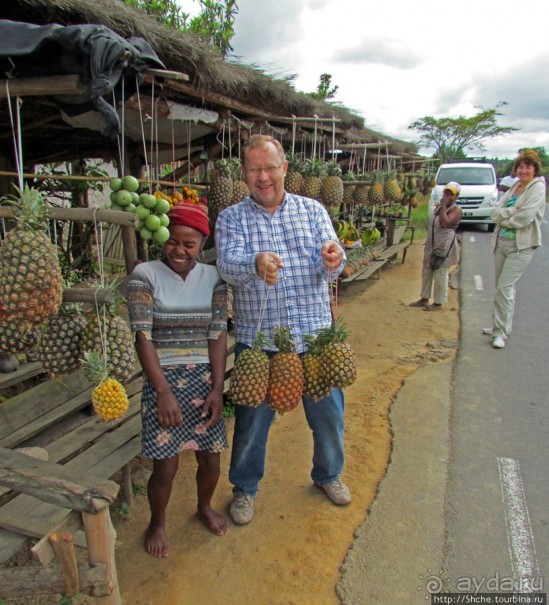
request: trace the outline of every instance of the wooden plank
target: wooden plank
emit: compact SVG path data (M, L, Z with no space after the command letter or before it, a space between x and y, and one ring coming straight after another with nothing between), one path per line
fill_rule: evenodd
M14 385L39 375L46 373L46 371L40 362L30 362L21 364L18 369L10 373L0 373L0 390Z
M62 407L63 403L81 395L85 391L89 390L90 384L81 371L67 376L63 376L63 380L51 380L36 386L4 402L0 407L0 446L6 447L14 445L42 430L42 417L52 412L57 420L55 409ZM33 426L27 428L30 422ZM19 435L13 435L16 430Z
M84 512L95 513L106 507L114 501L119 490L119 486L114 482L89 474L82 475L64 466L36 459L7 448L0 448L0 484L24 494L28 494L46 502L59 506Z
M403 242L389 247L382 251L380 255L380 259L385 259L387 260L395 256L399 252L409 246L409 242Z
M371 277L376 271L379 272L384 265L389 261L386 260L375 260L362 272L357 276L357 281L365 280Z

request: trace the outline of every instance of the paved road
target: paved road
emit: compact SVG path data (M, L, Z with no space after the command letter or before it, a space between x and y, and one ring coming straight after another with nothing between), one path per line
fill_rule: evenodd
M461 270L460 313L461 327L459 353L454 367L443 364L422 368L407 380L390 412L395 435L391 463L369 517L357 532L357 538L346 559L337 593L345 605L430 603L429 592L441 587L454 592L509 592L514 582L547 592L543 577L549 585L549 368L546 360L549 329L546 313L548 297L549 247L542 247L519 282L513 334L505 350L492 350L489 337L481 335L482 328L489 325L493 292L493 260L488 233L472 227L464 231ZM544 240L549 243L549 226L544 224Z
M460 347L453 379L450 431L450 461L446 513L447 535L444 568L452 579L470 577L478 582L492 580L492 586L503 588L504 578L519 581L527 576L538 586L542 575L549 579L549 374L547 360L547 343L549 339L549 323L546 318L548 292L549 249L542 246L518 284L513 334L504 350L492 350L489 337L480 335L482 328L490 324L491 300L494 292L490 234L468 230L463 233L462 281L460 313L461 321ZM549 228L544 224L545 242L549 241Z

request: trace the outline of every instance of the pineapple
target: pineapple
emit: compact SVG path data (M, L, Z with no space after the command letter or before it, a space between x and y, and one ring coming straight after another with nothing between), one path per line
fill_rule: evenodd
M123 383L127 382L133 374L135 362L133 338L128 323L119 315L125 298L116 290L116 281L108 285L114 290L113 302L106 305L105 314L94 315L87 325L82 338L82 348L84 352L100 352L105 350L107 360L107 371L109 375ZM87 378L91 380L90 376L86 374Z
M402 194L401 189L398 182L396 178L396 172L387 172L387 177L384 183L383 188L384 200L390 203L400 200Z
M0 250L0 307L3 311L5 320L29 321L32 325L47 321L57 311L62 299L62 277L56 247L50 240L46 231L47 221L47 207L41 191L27 186L22 190L16 188L18 195L11 203L17 206L16 215L17 226L6 235Z
M308 344L308 350L302 358L303 374L304 381L303 386L303 394L311 398L316 402L325 397L329 394L331 389L326 383L324 369L322 365L321 352L317 342L317 337L312 335L307 335L303 338Z
M373 181L368 193L368 200L371 205L381 205L384 200L384 193L383 186L381 182L381 176L379 172L374 172L372 175L372 179Z
M303 368L299 357L295 351L295 345L289 327L279 327L273 336L274 344L279 350L272 358L270 362L270 371L269 384L267 392L267 401L270 407L282 414L295 408L300 402L303 391Z
M231 161L232 177L233 191L231 199L231 205L239 202L250 194L249 188L242 176L242 167L241 160L237 158L233 158Z
M364 184L360 184L356 186L353 195L353 201L357 206L361 207L367 205L369 203L370 177L367 175L360 175L356 179L364 182Z
M325 206L332 208L338 206L342 203L344 190L343 182L341 178L342 171L336 161L331 161L326 164L326 176L322 182L321 189L321 199Z
M344 186L343 193L343 204L353 204L353 195L357 185L349 181L357 181L357 176L349 172L342 176Z
M314 158L310 158L304 162L304 171L305 177L302 192L302 194L306 197L322 201L321 199L322 177L324 173L324 164L320 159Z
M346 341L348 333L341 319L333 321L330 327L319 331L317 336L318 346L322 351L320 355L321 359L321 364L324 369L325 381L331 387L343 387L350 386L356 380L357 370L353 352L350 346Z
M232 164L231 160L218 160L214 166L214 175L210 184L207 195L209 212L213 221L223 209L231 205L233 196Z
M244 350L238 357L235 363L231 376L229 395L233 403L253 407L259 406L266 398L269 379L269 360L267 354L262 350L265 340L263 333L259 332L257 337L253 344L252 348Z
M303 167L303 162L301 158L298 154L290 154L288 157L288 169L285 178L285 190L289 193L301 195L304 183L304 177L302 173Z
M63 374L75 371L81 367L82 347L82 336L86 327L86 321L80 310L80 305L72 303L66 303L61 305L59 313L51 317L46 326L38 348L39 358L46 370L54 374Z
M107 362L100 352L94 351L90 353L86 353L83 361L84 365L84 372L92 384L97 385L92 391L91 396L93 407L97 415L104 421L111 421L121 418L127 411L129 407L129 401L128 396L124 388L120 382L108 376L107 369Z
M30 322L20 322L7 320L0 322L0 352L14 355L28 351L35 347L38 341L38 330L31 325Z

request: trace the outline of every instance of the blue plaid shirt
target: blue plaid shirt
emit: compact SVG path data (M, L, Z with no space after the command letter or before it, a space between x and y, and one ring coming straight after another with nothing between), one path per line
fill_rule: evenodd
M259 327L272 343L273 329L280 325L289 327L296 342L297 352L303 352L307 347L302 336L331 325L331 315L328 282L329 277L335 278L344 268L344 261L335 274L327 271L324 266L321 254L321 246L328 240L338 241L330 217L322 205L315 200L287 193L283 202L272 215L259 205L249 196L237 204L229 207L221 212L216 223L215 236L217 251L217 266L223 278L233 286L233 299L236 341L251 345L256 338ZM277 284L269 286L258 276L255 263L257 255L262 252L275 252L282 260L283 266L279 271ZM271 344L267 349L276 350Z

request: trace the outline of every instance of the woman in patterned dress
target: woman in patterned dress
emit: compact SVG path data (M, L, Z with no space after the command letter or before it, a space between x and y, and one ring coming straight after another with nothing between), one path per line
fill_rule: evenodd
M136 265L128 283L128 304L131 328L135 336L135 348L144 373L142 401L142 437L143 455L153 460L153 470L147 486L151 515L144 539L146 550L155 557L167 557L169 545L166 532L166 512L181 451L193 449L198 465L197 475L198 516L208 529L217 535L224 535L228 529L226 519L211 509L211 500L220 475L220 452L228 447L223 416L223 392L227 350L227 290L215 267L196 262L209 233L207 210L202 204L179 204L170 211L170 237L164 246L162 259Z

